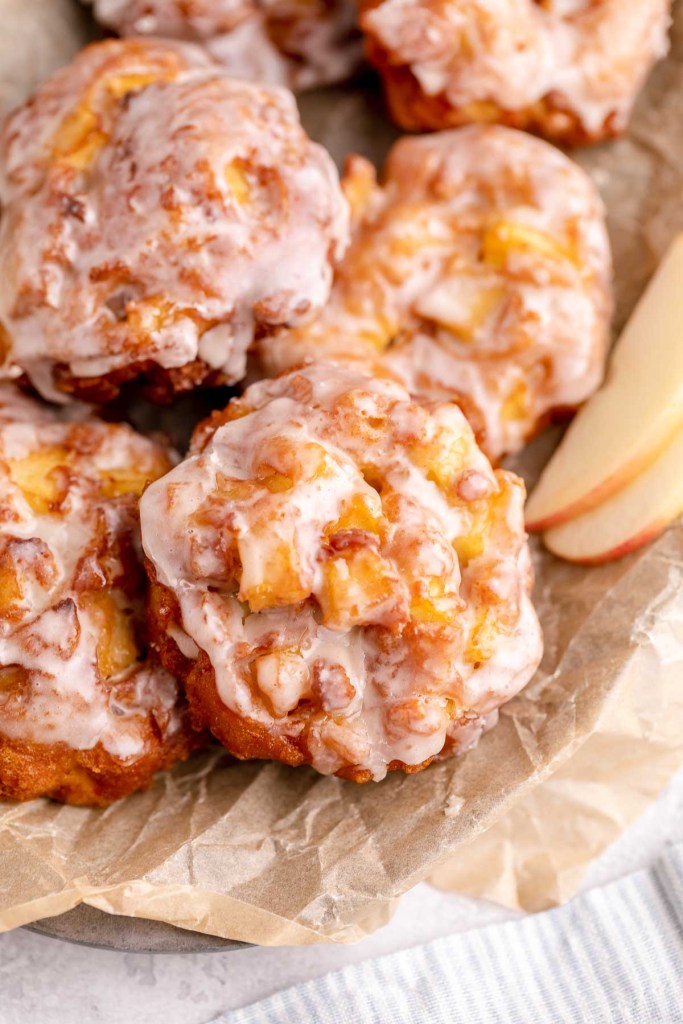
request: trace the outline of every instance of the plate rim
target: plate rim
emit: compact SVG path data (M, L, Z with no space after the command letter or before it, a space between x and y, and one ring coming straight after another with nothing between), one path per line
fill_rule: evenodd
M24 930L49 938L76 945L113 952L145 954L166 954L170 955L218 952L232 952L255 947L251 944L178 927L165 922L110 913L82 903L70 910L53 916L46 917L23 926Z

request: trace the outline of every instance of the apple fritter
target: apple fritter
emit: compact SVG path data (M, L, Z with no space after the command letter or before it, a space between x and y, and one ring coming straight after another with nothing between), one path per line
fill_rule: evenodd
M124 36L153 36L187 40L200 44L235 77L256 82L284 85L298 91L342 81L352 76L362 62L361 35L357 25L357 5L355 0L190 0L103 0L93 0L95 14L99 21Z
M208 727L235 757L274 759L359 781L383 778L389 769L417 772L431 761L470 748L496 719L498 708L529 681L541 656L540 628L530 600L531 570L523 523L524 485L513 473L492 470L461 411L455 404L416 405L399 383L319 362L271 381L255 383L197 430L189 457L145 492L141 502L142 535L151 582L150 628L164 665L183 679L195 722Z
M406 130L440 130L474 122L499 123L536 132L571 146L619 135L625 129L636 98L653 64L667 52L671 0L639 0L627 4L619 0L361 0L361 24L366 34L368 56L381 72L392 117Z
M256 335L305 322L328 298L333 260L344 251L348 232L348 211L331 157L302 130L293 96L287 90L234 81L198 47L173 41L111 40L86 48L9 118L0 137L0 198L4 209L0 229L0 377L25 373L46 398L61 390L91 401L109 401L127 379L143 377L152 398L160 399L197 385L234 382L244 376L247 350Z
M343 183L353 211L352 245L336 271L330 303L313 323L258 343L265 371L275 374L307 360L358 361L401 380L418 400L456 400L468 417L483 448L493 460L519 449L553 414L575 409L602 381L608 344L611 312L611 258L603 205L591 180L581 168L545 142L500 126L474 126L421 138L402 138L391 150L379 185L373 168L362 158L351 158Z
M172 468L173 454L160 443L142 438L129 427L85 419L62 422L36 401L21 397L7 384L0 389L0 741L0 798L24 800L46 795L69 803L103 805L149 784L155 772L186 756L198 741L191 729L178 684L149 650L145 626L145 576L140 559L138 501L144 486Z

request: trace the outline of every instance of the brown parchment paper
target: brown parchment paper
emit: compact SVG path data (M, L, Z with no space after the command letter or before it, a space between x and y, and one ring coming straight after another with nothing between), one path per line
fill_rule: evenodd
M386 922L399 895L429 875L439 884L533 910L567 898L577 887L583 869L654 797L683 760L683 525L676 525L650 547L616 563L588 570L560 563L534 546L538 576L536 598L546 637L545 660L531 685L502 711L500 723L471 753L411 777L394 775L378 785L360 786L273 764L233 762L218 748L205 752L158 781L152 789L100 812L41 801L22 805L0 804L0 929L7 929L65 911L83 901L108 912L158 920L207 933L267 945L357 940ZM625 318L675 230L683 226L683 8L678 4L672 54L653 74L627 139L578 155L595 176L608 203L617 270L618 322ZM303 97L302 111L309 130L339 157L354 148L380 161L394 133L383 114L373 78L362 88ZM531 482L558 437L550 431L527 450L518 467ZM181 433L189 414L186 407L165 412L162 421ZM26 10L40 0L15 0Z
M93 27L87 14L72 0L0 0L0 114L23 100L34 86L71 58L74 53L93 35Z

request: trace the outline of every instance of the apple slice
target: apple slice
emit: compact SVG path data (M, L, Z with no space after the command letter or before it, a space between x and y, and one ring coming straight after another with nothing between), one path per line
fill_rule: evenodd
M527 504L526 520L529 530L538 530L564 522L607 499L653 462L683 422L683 234L679 234L672 244L615 346L604 385L577 414L559 446L547 465Z
M564 524L544 532L543 541L550 551L568 561L593 564L618 558L651 541L683 512L683 426L660 454L644 471L614 495L594 508Z

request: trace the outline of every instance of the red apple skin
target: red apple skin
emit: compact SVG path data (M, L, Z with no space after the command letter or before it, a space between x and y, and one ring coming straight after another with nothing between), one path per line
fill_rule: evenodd
M624 463L618 472L607 478L581 498L551 514L534 520L525 519L526 529L532 533L542 532L552 527L561 525L596 507L614 495L634 480L655 461L668 445L676 432L675 425L670 434L666 436L657 448L642 454L640 458Z
M557 557L572 564L591 566L596 566L620 559L648 544L661 535L674 520L663 520L654 522L645 527L636 535L630 538L614 548L591 557L573 557L567 554L557 555L552 549L548 548Z
M622 485L621 480L615 475L602 483L601 486L595 488L580 499L566 506L554 513L534 520L525 520L526 529L532 533L540 532L555 526L561 525L585 512L589 511L618 491ZM623 483L628 482L628 476Z

